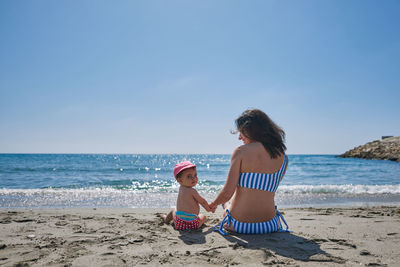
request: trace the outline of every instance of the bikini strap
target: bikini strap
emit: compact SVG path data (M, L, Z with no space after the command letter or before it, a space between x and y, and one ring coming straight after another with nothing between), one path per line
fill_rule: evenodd
M218 231L220 233L225 236L229 234L225 231L223 229L224 224L227 223L228 227L229 225L230 227L232 218L230 214L229 209L226 209L226 215L223 219L221 223L214 226L213 229L214 231Z
M279 211L275 205L276 213L276 214L278 218L277 222L278 220L279 227L278 232L290 232L288 225L285 220L283 216ZM283 229L282 225L281 220L283 221L286 227L286 229Z

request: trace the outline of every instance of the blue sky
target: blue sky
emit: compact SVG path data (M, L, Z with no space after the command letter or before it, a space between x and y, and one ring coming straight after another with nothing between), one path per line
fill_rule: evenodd
M385 135L400 135L400 1L394 1L195 1L24 1L2 0L0 6L0 153L230 153L240 142L229 132L234 126L234 121L246 108L260 108L285 130L289 154L337 154Z

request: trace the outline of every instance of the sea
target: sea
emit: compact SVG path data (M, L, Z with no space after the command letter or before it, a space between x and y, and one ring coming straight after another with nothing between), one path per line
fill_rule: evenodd
M230 155L220 154L24 154L0 154L0 208L74 208L78 207L139 208L169 208L175 206L179 186L173 176L173 166L180 161L189 160L196 164L199 180L196 190L209 201L213 200L224 185L230 165ZM281 207L322 207L345 206L400 206L400 162L346 158L340 158L335 155L288 155L289 163L287 171L275 195L276 204Z

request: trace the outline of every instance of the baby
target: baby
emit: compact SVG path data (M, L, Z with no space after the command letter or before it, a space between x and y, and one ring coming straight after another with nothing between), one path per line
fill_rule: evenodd
M176 230L197 229L206 221L206 216L202 214L199 214L201 204L206 211L211 211L209 205L205 199L199 195L199 194L193 187L197 184L198 180L196 168L196 165L189 161L185 161L175 165L174 170L174 176L180 185L177 201L176 210L172 209L167 215L161 215L161 217L167 225L173 219Z

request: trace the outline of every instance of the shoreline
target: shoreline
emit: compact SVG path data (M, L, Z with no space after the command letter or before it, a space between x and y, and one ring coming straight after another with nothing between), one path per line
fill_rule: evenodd
M220 207L215 214L205 213L208 218L204 226L198 230L181 232L174 230L172 226L164 224L156 215L170 211L164 208L68 208L30 209L0 208L0 265L11 266L18 264L29 266L40 266L49 264L57 266L128 266L143 264L154 266L162 264L171 265L269 265L308 266L396 266L400 260L400 253L397 249L400 244L400 206L381 206L367 207L339 206L330 207L280 208L292 232L288 233L275 233L263 235L247 235L233 234L226 237L212 231L212 227L221 220L222 209Z
M95 207L110 208L170 208L176 205L177 192L173 191L163 192L138 192L129 190L105 189L98 189L0 189L0 208L30 208L35 209L46 208L91 208ZM295 207L300 208L312 206L315 207L375 206L400 206L400 185L368 186L353 186L349 189L345 186L340 187L327 185L321 188L317 186L298 186L289 188L284 186L276 193L275 202L278 207L289 208ZM200 188L198 192L208 201L214 200L218 193L205 191Z
M33 206L29 207L23 206L13 206L9 207L5 206L0 206L0 213L3 211L42 211L58 211L63 210L67 212L70 212L82 210L110 210L117 211L119 210L127 212L137 211L142 212L150 212L154 210L168 210L176 206L172 205L169 207L139 207L117 206L89 206L69 206L71 207L63 206ZM315 208L320 209L345 208L371 208L386 207L393 208L400 207L400 202L356 202L350 202L342 201L344 202L328 203L316 203L312 204L308 203L302 204L289 204L275 203L278 209L284 209L288 210L293 209L302 209ZM207 212L203 210L203 213L207 213Z

